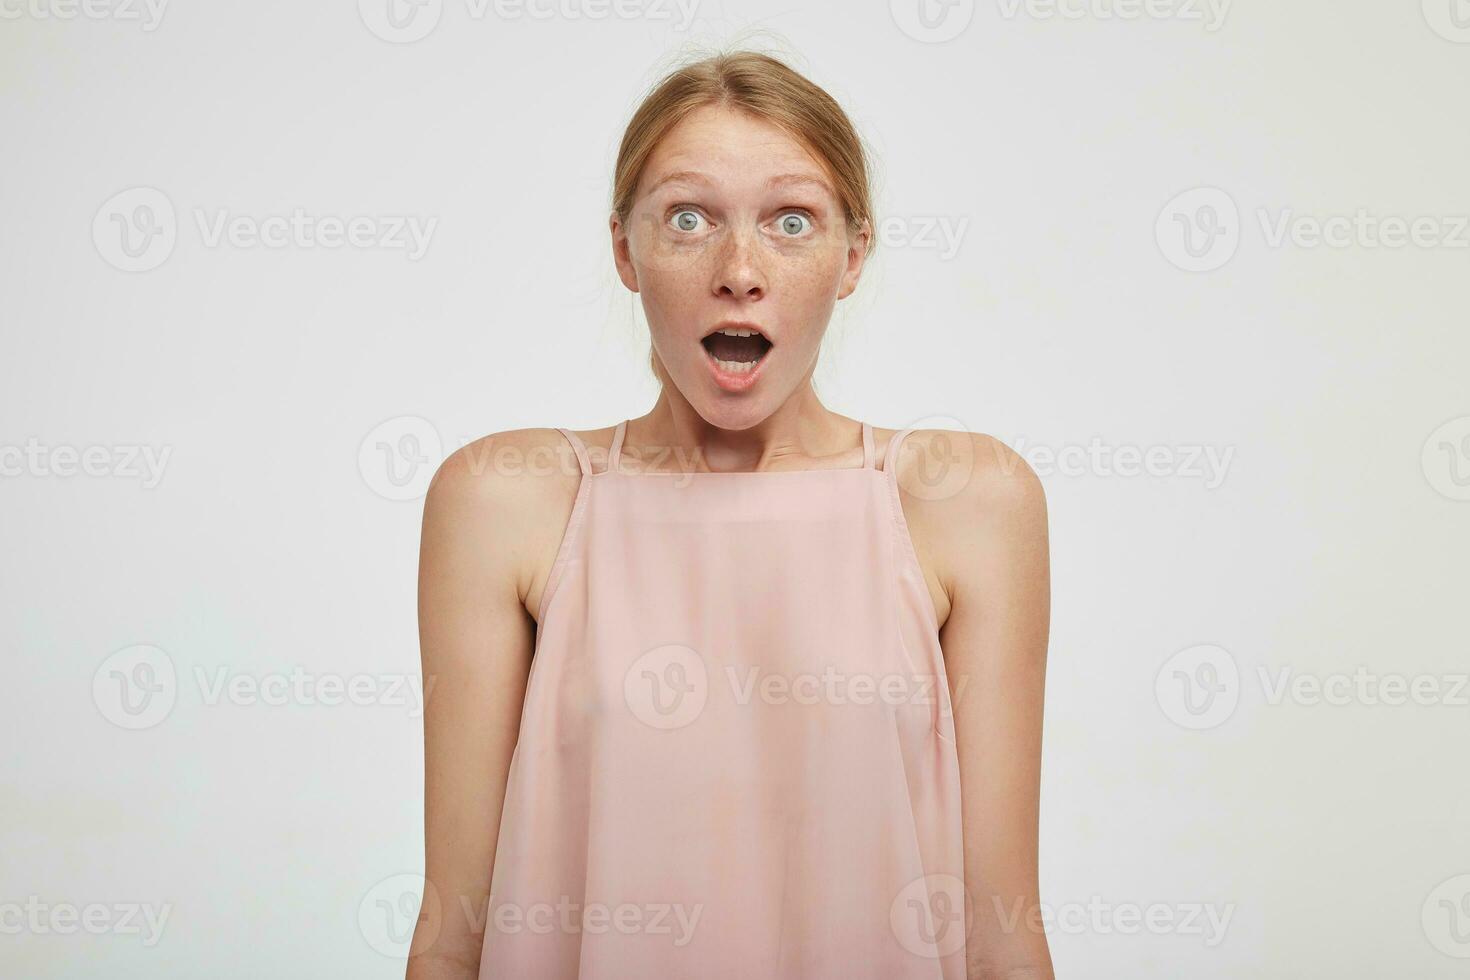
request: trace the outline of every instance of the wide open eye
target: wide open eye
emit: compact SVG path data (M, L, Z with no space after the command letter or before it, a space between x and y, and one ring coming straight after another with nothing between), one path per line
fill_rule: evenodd
M801 211L790 211L782 215L777 226L789 237L799 236L812 226L812 221L806 213Z
M692 232L697 230L702 217L696 210L685 207L676 210L670 217L671 222L677 230L684 232Z

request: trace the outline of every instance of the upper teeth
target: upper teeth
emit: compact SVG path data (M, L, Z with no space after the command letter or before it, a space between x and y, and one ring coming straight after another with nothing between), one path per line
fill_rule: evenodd
M748 337L756 335L758 331L748 329L730 328L723 328L716 332L730 336L739 337Z

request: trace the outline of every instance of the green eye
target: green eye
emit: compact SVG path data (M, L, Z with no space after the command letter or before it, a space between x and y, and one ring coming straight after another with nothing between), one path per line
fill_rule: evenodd
M810 219L800 212L790 212L782 217L780 224L782 230L790 235L795 236L801 234L810 223Z
M681 209L672 215L674 224L679 230L687 232L693 231L697 229L699 220L699 215L695 212L689 209Z

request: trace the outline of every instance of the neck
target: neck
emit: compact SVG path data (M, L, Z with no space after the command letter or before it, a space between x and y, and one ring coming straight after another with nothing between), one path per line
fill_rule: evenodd
M629 421L624 444L648 462L661 453L668 453L672 459L689 461L697 470L724 471L751 471L821 467L823 458L862 452L860 423L828 410L820 401L807 378L773 413L753 420L738 411L712 422L702 417L675 387L665 383L657 402L646 415Z

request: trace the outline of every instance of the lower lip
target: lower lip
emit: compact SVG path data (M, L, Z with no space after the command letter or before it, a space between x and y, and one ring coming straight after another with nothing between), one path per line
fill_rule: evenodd
M750 370L740 373L734 373L722 369L712 354L701 344L701 348L715 384L723 390L733 393L744 392L754 385L763 369L764 365L769 361L774 348L769 348Z

